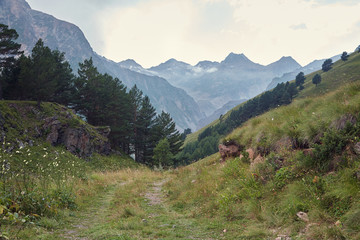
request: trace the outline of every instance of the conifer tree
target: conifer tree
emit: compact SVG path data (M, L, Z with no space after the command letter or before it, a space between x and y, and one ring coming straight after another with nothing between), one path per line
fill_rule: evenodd
M18 37L17 31L13 29L9 29L7 25L0 24L0 99L4 98L3 97L3 92L4 88L6 88L10 78L14 72L14 65L16 62L16 57L22 53L20 50L21 45L15 42Z
M296 77L295 81L296 85L296 86L300 86L304 84L306 78L305 77L303 72L300 72Z
M327 61L326 59L322 65L322 70L325 72L329 71L332 67L333 64L332 59L327 59Z
M65 59L64 53L62 53L56 50L52 51L49 47L45 46L43 41L39 39L32 51L32 54L28 57L24 57L20 58L20 70L18 83L20 88L22 88L22 96L18 96L27 100L33 100L37 101L39 106L41 101L52 101L67 105L70 101L70 93L74 78L70 65Z
M154 124L154 118L156 115L155 108L151 105L149 97L145 96L142 100L138 118L137 121L137 134L135 142L135 157L136 161L150 165L152 162L153 150L156 144L153 140L151 133L151 129Z
M165 113L163 110L162 113L156 117L154 121L154 125L152 129L152 135L155 141L157 142L162 139L166 138L169 142L172 155L176 155L179 151L179 150L183 143L182 137L178 130L176 129L176 125L169 113Z
M321 80L321 76L318 74L317 74L313 77L312 81L314 85L315 83L316 87L319 83L320 85Z
M346 51L344 51L341 56L341 60L343 61L347 61L349 56Z

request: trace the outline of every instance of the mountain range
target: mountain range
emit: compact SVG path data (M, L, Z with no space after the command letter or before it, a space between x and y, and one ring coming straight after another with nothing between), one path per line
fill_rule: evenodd
M32 9L25 0L0 0L0 22L16 30L19 34L18 42L22 44L22 48L26 54L30 54L33 47L40 37L48 47L65 53L66 58L76 73L79 63L91 57L100 72L109 74L118 78L129 88L135 85L142 90L144 94L149 96L151 101L158 113L162 111L169 112L180 130L188 128L199 129L229 110L237 103L253 97L268 89L275 87L277 83L293 80L298 72L302 71L306 73L320 69L323 61L317 60L303 67L291 57L283 57L273 63L266 65L256 64L243 54L230 53L224 60L220 62L205 60L193 65L179 61L173 58L156 66L146 69L132 59L119 62L115 62L97 54L92 48L82 31L74 24L59 20L52 16Z
M22 49L26 54L30 54L33 47L39 38L43 39L44 43L52 49L57 49L62 52L65 52L65 56L76 73L79 62L83 62L86 59L93 58L93 62L100 72L109 74L118 78L129 88L136 84L138 88L142 90L144 94L149 96L151 101L159 114L162 110L171 114L179 129L191 128L195 129L198 121L204 117L194 99L187 94L184 90L173 86L165 79L154 75L147 75L122 67L117 63L99 55L93 50L82 31L76 25L63 21L59 20L52 16L32 9L28 3L24 0L0 0L0 22L7 25L17 31L19 35L18 42L22 44Z

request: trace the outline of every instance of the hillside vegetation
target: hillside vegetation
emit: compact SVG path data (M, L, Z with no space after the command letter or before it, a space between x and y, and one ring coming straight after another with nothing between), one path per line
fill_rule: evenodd
M317 72L306 76L305 88L290 105L279 107L250 120L223 138L223 142L229 142L238 146L242 152L241 156L227 159L223 164L219 161L220 155L216 154L175 171L176 177L167 184L170 202L177 211L191 211L195 216L203 215L216 219L220 222L225 218L227 226L221 225L217 228L228 227L226 231L227 239L273 239L277 237L297 239L360 239L360 229L358 223L360 219L360 120L360 54L354 53L347 62L337 61L329 72ZM316 73L321 73L322 81L317 87L310 81Z

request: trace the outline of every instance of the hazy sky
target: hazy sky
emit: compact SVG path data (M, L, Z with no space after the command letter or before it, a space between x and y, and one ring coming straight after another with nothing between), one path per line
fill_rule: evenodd
M154 66L171 58L194 64L201 60L222 61L230 52L243 53L251 60L264 65L273 62L284 56L293 56L302 66L315 59L327 58L345 51L353 51L360 43L360 0L60 0L27 0L32 8L51 14L57 18L71 22L80 27L96 52L114 61L119 61L132 58L145 67Z

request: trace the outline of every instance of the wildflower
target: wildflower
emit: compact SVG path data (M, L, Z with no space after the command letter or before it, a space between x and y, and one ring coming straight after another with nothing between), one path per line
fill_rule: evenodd
M32 153L28 153L28 156L32 155L30 154Z
M16 151L16 153L20 153L20 151Z
M47 151L46 150L48 149L44 147L43 150Z

